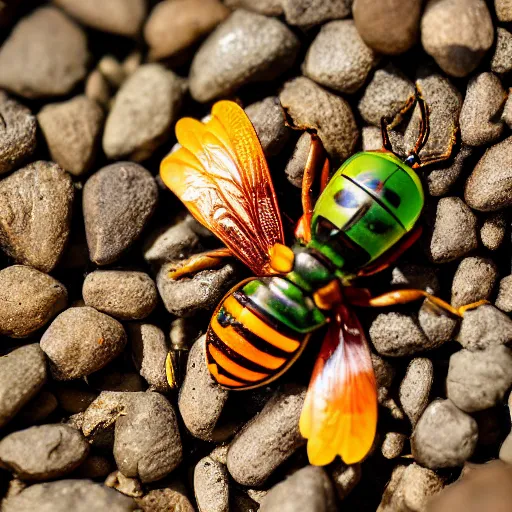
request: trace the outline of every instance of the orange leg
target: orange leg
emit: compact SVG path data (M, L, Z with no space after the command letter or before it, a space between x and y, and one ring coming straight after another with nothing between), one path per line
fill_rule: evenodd
M233 256L232 252L227 248L223 248L215 250L202 253L196 254L185 260L177 262L175 266L170 270L169 275L170 278L175 279L204 270L214 268L220 265L225 258Z

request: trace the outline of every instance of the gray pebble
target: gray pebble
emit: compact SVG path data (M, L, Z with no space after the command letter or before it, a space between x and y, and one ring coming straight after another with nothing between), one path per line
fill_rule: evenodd
M0 182L0 244L5 252L18 263L30 265L44 272L49 272L55 267L63 252L69 235L74 190L71 178L57 165L51 162L37 161L15 172Z
M390 460L399 457L403 450L404 446L407 436L404 434L396 432L388 432L385 436L384 440L382 444L381 449L382 454L385 458Z
M101 0L90 0L84 3L79 0L54 0L54 2L72 16L82 23L98 30L104 31L129 37L137 37L146 14L146 4L145 0L109 0L109 2L105 2Z
M179 411L185 425L194 437L207 441L223 441L222 429L215 428L228 398L229 392L218 385L213 379L206 365L205 344L205 336L197 340L191 348L188 358L186 372L179 396L178 403Z
M442 196L447 195L460 176L466 164L466 160L471 156L472 152L471 146L461 145L461 149L457 151L452 160L450 160L446 163L437 163L432 170L428 173L427 180L428 191L431 196Z
M452 261L460 258L466 255L478 247L477 229L477 220L475 215L465 203L459 197L447 197L439 200L437 210L435 224L430 244L430 256L433 262L438 263L443 263Z
M29 109L12 99L4 92L0 90L0 119L3 120L0 132L0 174L6 173L18 167L32 155L36 147L36 119L31 113Z
M170 391L165 372L165 362L168 351L165 336L161 329L154 325L142 323L132 323L127 326L132 350L132 356L134 363L140 374L147 382L150 386L150 390L165 393Z
M195 465L193 481L195 498L200 512L229 512L229 480L226 467L207 456L202 459Z
M427 291L428 293L436 295L440 290L440 284L435 267L405 263L393 268L391 278L390 285L396 287L419 289Z
M163 478L177 467L182 459L182 446L175 412L172 406L163 395L152 392L131 393L123 414L117 420L115 426L114 456L119 470L126 476L140 479L142 483L152 482Z
M140 161L147 159L169 136L172 123L176 121L179 109L185 89L183 80L171 71L158 64L146 64L139 67L122 85L115 98L111 109L106 121L103 137L103 148L108 158L115 159L126 157L131 160Z
M149 172L141 166L132 162L117 162L101 169L88 179L83 189L83 209L88 246L91 260L100 265L105 265L116 261L127 248L138 238L155 209L158 197L158 191L155 181Z
M319 33L310 46L303 65L303 71L305 75L320 84L343 93L354 93L363 86L371 70L377 62L377 54L365 44L358 33L353 20L343 20L341 21L333 21L323 25Z
M478 440L478 429L476 421L469 415L461 411L449 400L436 400L430 403L417 424L411 439L412 454L416 462L428 468L433 469L462 466L465 461L472 455Z
M278 155L284 147L288 141L290 136L290 129L286 126L284 112L277 97L270 96L261 101L249 105L245 110L247 115L251 121L255 128L263 149L265 156L270 157Z
M378 388L387 388L391 387L393 381L396 373L393 365L381 357L376 354L372 353L371 354L372 365L375 373Z
M200 102L208 102L218 97L230 95L242 86L250 83L273 80L293 65L299 49L299 42L295 35L279 20L243 10L237 10L214 31L203 44L195 55L190 69L190 91L193 98Z
M299 189L302 187L302 183L304 171L311 145L311 136L308 132L304 132L299 138L296 144L292 155L286 164L285 171L288 181L293 185Z
M136 500L144 512L195 512L195 509L185 494L176 489L165 487L167 488L155 489L151 490L141 498L136 498Z
M87 275L83 284L82 293L85 304L114 317L123 320L139 320L148 316L157 305L158 298L155 284L149 275L143 272L115 270L97 270Z
M344 500L348 496L361 480L362 474L362 469L360 464L353 464L347 467L344 463L339 463L332 469L331 477L334 484L337 495L340 500Z
M139 498L143 496L144 492L141 484L139 480L135 478L130 478L125 476L118 470L113 472L108 475L105 481L105 486L116 489L119 492L127 496L135 498Z
M21 408L37 395L47 380L47 376L46 359L38 343L18 348L6 355L0 358L0 428L4 426L19 412Z
M500 460L504 461L508 464L512 464L512 433L510 433L505 439L502 444L500 448L499 455Z
M494 30L491 17L484 0L428 0L421 22L421 37L423 46L426 52L432 56L440 67L448 74L457 77L464 77L473 71L478 65L485 54L491 48L494 38Z
M15 338L25 337L36 331L44 325L54 316L67 306L67 292L65 287L59 282L50 276L28 266L14 265L0 270L0 333Z
M494 251L498 249L502 244L505 238L507 223L507 218L504 212L494 212L486 216L480 228L480 237L483 245L488 249Z
M466 182L464 197L467 203L471 208L482 211L497 211L512 205L512 137L510 137L489 148L481 158Z
M365 126L362 130L362 147L363 151L378 151L382 149L383 145L381 128L373 126ZM402 133L393 129L392 131L388 131L390 142L394 152L398 157L404 158L406 154L404 146L404 138Z
M71 427L60 424L37 426L24 430L18 431L4 437L0 443L0 460L3 465L11 470L21 479L27 481L41 481L53 479L67 475L79 466L87 457L89 450L89 445L81 433Z
M512 312L512 275L509 275L501 279L499 286L497 297L495 302L495 306L506 313Z
M264 483L277 467L306 442L300 434L298 425L306 391L304 387L290 385L281 392L277 392L267 403L261 412L245 426L232 442L228 452L227 465L230 475L240 484L250 486L258 486Z
M480 146L490 144L500 138L504 128L503 122L500 118L500 112L507 98L507 94L502 86L500 80L495 74L488 72L484 72L470 79L468 84L464 101L460 115L460 129L462 142L470 146Z
M127 512L136 510L136 504L132 499L102 485L88 480L79 480L67 479L58 481L33 485L25 489L19 494L3 503L3 512L32 512L36 510L40 512L85 512L105 510L112 512Z
M506 392L512 384L512 351L502 345L498 345L476 352L463 349L450 356L450 361L446 384L447 388L447 396L459 409L470 413L494 407L503 399Z
M512 341L512 320L504 313L490 305L484 305L472 310L465 312L457 338L461 345L469 350L481 350L492 346L506 344Z
M30 426L41 423L58 408L58 402L54 394L44 389L39 393L29 402L22 408L17 417L18 424L25 426Z
M497 27L496 38L496 45L494 54L491 60L491 70L495 73L502 74L510 72L512 69L512 34L507 30L501 27Z
M384 0L377 2L370 0L354 0L353 14L357 29L366 43L380 53L394 55L400 54L406 51L415 44L419 30L419 24L421 8L421 4L415 0L403 0L399 3L389 0Z
M491 259L478 257L469 257L462 260L459 265L453 279L452 288L451 305L456 308L482 300L486 300L490 297L498 276L498 271L495 263Z
M144 35L146 42L150 48L149 55L150 60L160 60L176 54L186 49L209 33L230 14L230 10L219 0L166 0L155 5L144 26Z
M331 20L344 18L350 15L352 0L281 0L282 5L287 23L291 25L295 25L306 28Z
M18 23L0 49L0 88L4 88L26 98L35 98L64 95L70 92L86 75L86 66L88 57L86 36L82 29L59 10L50 6L37 9Z
M400 385L399 394L400 404L414 427L423 413L429 402L429 397L433 382L434 376L434 371L432 362L426 358L415 358L409 364L407 368L406 373Z
M175 266L174 262L162 266L157 276L157 287L163 302L167 310L175 316L191 316L201 311L213 309L219 302L232 285L236 275L234 266L228 263L216 270L210 270L200 271L192 277L182 277L176 281L169 277L169 273Z
M294 512L300 510L311 512L334 512L337 510L333 488L329 478L323 468L312 466L307 466L299 470L282 482L272 487L263 500L260 508L260 512Z
M377 70L365 90L358 105L359 111L366 122L380 128L381 118L393 119L405 106L407 102L415 93L414 84L399 71L392 66L387 66L386 68Z
M224 4L233 9L240 8L251 10L258 13L268 16L278 16L283 14L282 0L225 0Z
M499 21L504 22L508 22L512 21L512 4L511 0L494 0L494 5L497 17Z
M93 100L82 95L65 102L46 105L39 113L37 117L40 126L49 148L52 159L64 169L77 177L85 173L91 168L94 161L103 125L104 114L100 106Z
M447 313L429 300L425 299L418 313L418 322L422 330L429 340L432 348L436 348L453 339L459 324L459 318Z
M52 375L55 380L70 380L87 376L105 366L122 352L127 342L126 336L123 326L116 320L90 307L83 306L67 309L56 318L45 332L40 343L42 349L49 358Z
M282 105L287 112L296 127L302 129L316 129L319 136L325 148L332 158L339 160L345 160L353 153L359 136L359 132L350 105L344 99L327 91L306 77L299 77L286 82L280 94L280 100Z

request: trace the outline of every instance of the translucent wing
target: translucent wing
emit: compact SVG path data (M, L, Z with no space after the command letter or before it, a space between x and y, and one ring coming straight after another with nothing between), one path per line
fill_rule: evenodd
M276 198L267 164L259 141L253 126L243 110L235 102L221 101L214 105L210 119L205 124L190 118L181 119L176 126L176 134L181 148L167 156L162 162L160 172L164 183L181 199L195 218L219 237L233 253L257 275L269 274L269 251L275 243L284 243L283 231Z
M314 465L324 465L329 463L339 454L347 465L361 461L367 454L373 443L376 431L377 419L377 395L376 382L368 346L362 329L354 313L342 305L337 311L330 326L316 362L300 420L300 432L308 441L307 451L310 463Z

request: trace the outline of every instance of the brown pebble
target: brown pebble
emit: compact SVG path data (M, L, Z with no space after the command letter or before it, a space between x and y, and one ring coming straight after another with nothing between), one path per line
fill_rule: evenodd
M116 489L119 492L127 496L135 498L139 498L143 496L144 492L141 485L140 481L136 478L131 478L124 476L121 472L117 470L108 475L105 481L105 486Z
M111 92L109 84L98 69L94 69L87 78L85 86L85 96L91 100L95 101L105 109L108 109L111 98Z
M494 0L494 5L497 17L499 21L504 22L508 22L512 21L512 0Z
M196 512L190 501L184 493L176 489L165 487L167 488L155 489L151 490L141 498L136 498L136 502L138 503L144 512Z

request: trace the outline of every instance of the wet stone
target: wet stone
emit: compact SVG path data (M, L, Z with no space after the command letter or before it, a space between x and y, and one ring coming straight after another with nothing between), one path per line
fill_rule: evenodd
M500 138L504 128L503 122L500 118L500 112L507 98L507 94L502 86L500 80L495 74L488 72L484 72L474 77L469 81L460 115L460 126L462 142L470 146L480 146L490 144Z
M510 72L512 69L512 34L507 30L501 27L497 27L496 38L496 47L491 62L491 69L494 73L503 74Z
M78 467L85 459L89 451L89 445L81 433L71 427L64 425L50 425L36 426L7 435L0 443L0 460L2 464L14 472L21 479L27 481L40 481L54 479L68 474Z
M320 84L343 93L353 93L361 88L371 70L377 62L377 56L373 50L366 45L359 35L352 19L351 20L333 21L323 25L310 47L303 65L303 71L305 75Z
M285 83L280 95L281 104L291 118L296 127L302 129L315 129L329 155L336 160L345 160L353 153L359 136L359 132L350 105L343 99L327 91L306 77L299 77Z
M288 24L307 28L330 20L345 18L351 13L351 0L281 0L282 7L284 11L285 17Z
M299 50L299 42L295 35L279 20L243 10L237 10L214 31L203 44L194 57L190 72L190 91L193 98L200 102L207 102L221 96L228 96L245 84L272 80L292 66ZM244 55L243 61L238 57Z
M495 306L501 310L506 313L512 312L512 275L504 277L499 284L498 292L495 303Z
M501 345L474 352L462 349L451 356L447 379L447 397L460 409L470 413L490 408L496 405L503 399L506 392L512 384L512 351Z
M100 265L105 265L116 261L122 254L139 236L155 210L158 197L158 191L155 181L150 173L144 167L132 162L118 162L102 168L87 180L83 192L83 207L87 241L91 260Z
M472 148L463 144L453 157L453 159L444 164L442 162L438 164L428 173L427 180L428 191L431 196L443 196L448 195L450 191L460 176L466 164L467 159L472 155Z
M485 54L491 48L494 38L494 30L490 14L484 0L428 0L421 22L421 37L424 50L434 58L439 66L448 74L457 77L465 77L476 68Z
M37 161L15 172L0 182L0 244L3 250L18 263L32 266L43 272L50 272L57 264L64 250L69 234L74 191L71 177L57 165L51 162Z
M0 49L0 87L27 98L38 98L68 94L86 75L86 66L88 57L86 37L82 29L59 10L53 7L47 6L38 9L18 22L11 34Z
M31 113L29 109L12 99L4 92L0 90L0 119L3 120L0 126L0 174L6 173L18 167L32 155L36 147L36 119Z
M230 445L227 460L228 471L235 480L242 485L257 486L263 484L279 465L287 459L301 446L307 441L300 435L298 424L303 404L306 390L302 387L290 385L274 395L267 403L261 412L243 428Z
M200 512L229 512L229 481L226 467L207 456L200 460L195 466L193 479L194 485L194 493Z
M480 237L483 245L488 249L494 251L498 249L502 244L504 240L506 231L507 219L506 215L502 212L497 212L487 215L480 229Z
M399 394L400 404L414 427L418 421L428 404L434 377L434 371L432 362L426 358L415 358L409 363L404 377L400 385Z
M56 318L45 332L40 343L42 349L49 358L52 375L55 380L70 380L87 376L105 366L122 352L127 342L126 336L123 326L116 320L90 307L83 306L67 309Z

